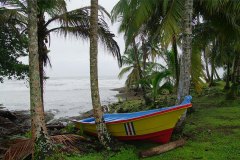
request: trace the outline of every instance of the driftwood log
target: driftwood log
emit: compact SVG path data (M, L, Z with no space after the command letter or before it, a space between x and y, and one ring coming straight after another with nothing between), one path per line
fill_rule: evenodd
M58 125L47 125L47 129L54 130L55 129L59 130L65 128L66 126L60 124Z
M169 151L176 148L184 145L186 141L183 139L181 139L179 140L165 144L155 147L151 148L147 150L143 151L140 152L140 157L145 158L143 157L148 157L159 154Z

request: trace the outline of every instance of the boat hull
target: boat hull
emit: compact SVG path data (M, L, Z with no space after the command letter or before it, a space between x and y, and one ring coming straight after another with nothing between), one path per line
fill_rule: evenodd
M170 140L172 133L173 129L175 126L181 115L185 112L187 108L191 107L191 104L187 104L172 109L154 113L149 115L144 116L130 119L126 120L117 121L109 122L106 123L108 131L110 132L110 134L120 140L149 140L157 142L166 143ZM93 123L76 122L76 127L91 135L97 135L96 127L97 126Z

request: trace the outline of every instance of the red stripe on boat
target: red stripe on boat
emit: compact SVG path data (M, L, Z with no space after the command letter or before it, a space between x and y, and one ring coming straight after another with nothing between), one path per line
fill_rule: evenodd
M157 142L166 143L169 141L173 130L173 128L172 128L170 129L169 129L161 131L148 134L143 135L129 136L117 136L116 138L120 140L149 140Z
M173 128L169 128L171 129L164 130L157 132L152 133L143 135L129 136L113 136L119 140L125 141L134 140L150 140L156 142L165 143L169 142L173 131ZM95 136L97 136L97 134L89 132L86 132L89 134Z

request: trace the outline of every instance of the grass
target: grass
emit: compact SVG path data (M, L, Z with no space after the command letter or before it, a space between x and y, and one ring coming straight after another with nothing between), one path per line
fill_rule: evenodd
M149 160L193 160L197 159L204 160L239 160L240 158L240 100L230 101L226 101L224 95L219 88L218 88L213 91L207 91L204 95L200 96L195 95L193 98L193 102L194 112L189 115L185 123L185 126L182 133L177 135L173 135L172 139L177 139L183 137L187 139L187 143L182 147L176 149L162 154L147 158L144 159ZM107 151L88 153L90 154L65 156L64 159L69 160L135 160L139 159L138 154L140 151L160 144L156 144L148 142L130 142L118 152L107 152Z

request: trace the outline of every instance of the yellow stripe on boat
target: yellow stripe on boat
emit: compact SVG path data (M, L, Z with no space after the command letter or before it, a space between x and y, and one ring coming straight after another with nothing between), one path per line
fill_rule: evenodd
M188 101L186 101L186 102L181 105L163 109L152 113L150 114L144 114L143 116L133 117L132 117L128 119L114 120L112 121L106 122L107 128L111 135L119 139L125 140L142 139L150 139L158 141L157 137L161 136L163 137L165 136L164 140L160 140L160 141L166 143L164 142L168 141L171 135L172 131L180 117L187 109L188 108L192 106L189 100L190 99L191 101L191 97L189 98L188 96ZM76 122L76 127L83 130L85 132L92 134L97 134L95 122L91 123L85 122L78 121L80 122ZM136 113L132 113L132 114L139 113L141 112L134 112Z

